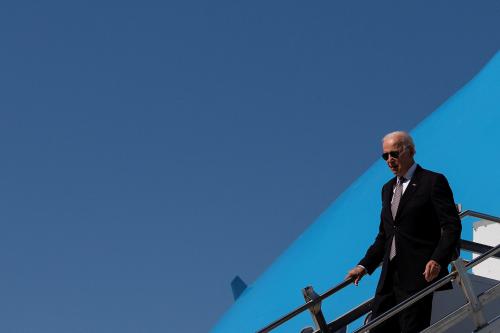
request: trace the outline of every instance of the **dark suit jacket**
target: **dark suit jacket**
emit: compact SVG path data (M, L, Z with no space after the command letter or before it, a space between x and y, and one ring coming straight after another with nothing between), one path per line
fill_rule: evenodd
M461 231L461 222L454 201L452 192L445 177L441 174L430 171L417 166L413 176L401 199L395 219L393 219L391 211L391 201L396 180L396 176L382 187L382 207L379 231L374 242L367 251L365 257L358 263L365 267L370 275L382 261L383 265L377 291L381 290L385 283L392 237L395 236L397 255L394 259L397 267L401 287L409 292L420 290L430 284L425 281L423 274L427 262L432 259L438 262L441 266L440 274L435 281L448 273L447 267L451 260L459 243Z

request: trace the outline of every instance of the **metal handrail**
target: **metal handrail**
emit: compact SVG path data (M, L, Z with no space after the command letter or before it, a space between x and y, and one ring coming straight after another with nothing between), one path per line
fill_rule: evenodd
M360 333L370 329L378 325L382 322L408 307L427 295L456 278L457 272L455 271L450 273L446 276L435 282L398 305L384 313L371 322L352 333ZM375 298L371 298L360 305L359 306L336 319L328 325L330 331L335 331L345 326L369 312L367 309L367 304L371 304ZM500 250L499 252L500 244L496 248L492 247L481 255L464 266L467 270L479 264L483 261L491 257L495 257L499 256ZM316 330L312 333L319 333L319 330Z
M277 320L257 332L258 333L266 333L286 322L301 313L312 308L314 306L335 293L344 288L353 282L354 278L351 277L345 280L340 283L319 296L318 298L309 301L303 305L299 307Z
M478 253L482 254L494 247L488 245L477 243L470 241L462 239L461 240L461 245L460 243L461 250L464 250L469 252ZM493 256L500 259L500 254L497 254Z
M481 213L476 211L469 210L465 210L465 211L459 213L459 216L461 219L468 216L475 217L493 222L495 222L500 223L500 218L490 215Z
M496 254L500 252L500 244L499 244L481 255L475 258L466 264L465 267L467 270L474 267L475 266L488 259Z
M336 332L345 327L349 324L370 312L373 305L374 297L361 304L355 308L342 315L330 323L328 325L329 332ZM319 328L312 333L320 333Z
M492 248L491 246L483 244L472 242L467 240L461 239L461 249L477 253L483 253ZM500 223L500 218L490 215L470 210L466 210L459 213L459 217L462 219L467 216L479 218L485 220L492 222ZM500 258L499 253L494 257Z
M387 319L393 316L412 305L424 297L438 289L446 284L455 278L458 273L455 271L450 273L444 277L418 292L411 297L402 302L397 305L376 318L374 320L355 331L352 333L360 333L365 332L375 327ZM466 264L465 267L467 270L477 265L487 259L491 257L500 252L500 245L498 245Z
M471 315L472 310L468 302L462 306L449 314L440 320L429 327L420 332L422 333L441 332L463 320L467 316ZM499 283L485 291L482 292L476 297L483 306L491 302L496 299L496 295L500 294L500 283Z
M405 300L364 326L352 333L358 333L363 332L378 325L384 320L389 318L415 303L422 298L456 278L457 272L451 272L451 273L418 292L411 297ZM325 299L353 283L354 279L351 277L338 284L316 298L308 301L304 304L258 331L256 333L266 333L283 324L304 311L311 309ZM493 247L468 241L461 240L466 246L462 249L473 252L486 251L481 255L464 266L468 269L493 256L500 257L499 246ZM372 298L346 313L329 324L329 328L338 327L341 323L346 325L367 313L367 304L371 304ZM460 220L468 216L475 217L493 222L500 223L500 218L490 215L471 210L466 210L459 213ZM313 332L318 333L319 329Z
M374 302L374 298L370 298L372 299L367 300L355 308L350 310L346 313L337 318L328 324L329 330L334 332L344 327L363 316L371 311L370 305ZM461 240L462 244L461 245L463 250L482 254L494 248L489 246L468 241L465 245L463 240ZM500 258L500 253L492 254L492 257ZM312 333L318 333L321 331L317 329Z
M363 303L359 306L349 311L345 314L331 322L329 325L330 330L336 331L335 330L345 326L369 312L370 311L361 311L361 309L364 309L363 305L368 303L373 302L374 298L371 298ZM466 240L461 239L461 250L463 250L471 252L484 254L493 249L493 247L486 245L473 242ZM460 220L468 216L475 217L494 222L500 223L500 218L491 215L485 214L475 211L469 210L464 211L459 213ZM491 255L493 257L500 258L500 253L497 252ZM345 318L353 318L350 322ZM319 333L319 330L315 330L314 333Z

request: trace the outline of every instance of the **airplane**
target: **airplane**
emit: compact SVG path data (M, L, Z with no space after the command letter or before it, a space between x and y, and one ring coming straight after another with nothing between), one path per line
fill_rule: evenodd
M266 326L305 304L307 297L314 298L338 284L342 283L348 269L355 265L372 242L377 232L380 207L380 188L391 176L384 162L380 160L375 162L336 199L270 266L257 280L248 286L238 276L232 283L235 302L212 329L210 333L234 333L261 332ZM499 51L475 77L414 128L410 132L416 143L417 151L417 163L428 169L438 171L446 175L463 215L462 248L461 257L468 262L500 243L500 202L500 53ZM373 297L380 269L371 276L365 277L359 286L348 285L321 302L321 312L327 322L331 322ZM470 286L477 293L496 286L496 297L500 295L498 284L500 277L500 259L492 257L474 267L471 272L460 276L462 281L470 280ZM490 332L500 332L500 318L495 323L492 318L500 314L500 296L486 305L480 308L483 318L481 323L477 303L471 317L448 326L446 332L471 332L491 320ZM457 309L468 299L464 294L464 282L458 284L459 279L455 279L455 288L449 292L438 292L434 298L433 323L437 322L448 313ZM271 332L323 332L316 318L311 319L311 312L309 308L275 328ZM360 317L356 320L339 328L337 332L352 331L362 326L366 317ZM481 251L476 248L482 244L487 246ZM311 285L315 289L303 289Z

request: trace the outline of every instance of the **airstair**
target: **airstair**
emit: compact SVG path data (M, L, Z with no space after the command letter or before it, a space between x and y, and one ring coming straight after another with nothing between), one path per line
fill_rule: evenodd
M455 333L473 332L478 333L500 333L500 281L467 272L489 259L494 258L500 259L500 244L492 246L461 239L461 250L477 255L474 259L467 261L459 257L451 263L453 271L376 318L370 320L371 307L373 299L367 300L353 309L329 323L326 320L321 308L322 301L352 284L354 279L350 278L343 281L322 294L317 294L311 286L305 287L302 291L305 300L305 304L297 308L258 331L257 333L267 333L280 326L305 311L309 311L315 327L306 327L299 333L343 333L347 332L348 325L365 316L365 321L363 326L353 331L353 333L365 333L451 281L454 286L453 290L436 293L434 297L431 326L420 333L436 333L440 332ZM493 223L500 223L500 218L470 210L460 212L460 218L473 217Z

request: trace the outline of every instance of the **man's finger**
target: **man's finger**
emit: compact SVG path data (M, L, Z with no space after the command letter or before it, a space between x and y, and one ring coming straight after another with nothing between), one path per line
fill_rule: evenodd
M427 263L423 274L426 281L429 282L431 270L431 263L429 263L431 262Z
M362 275L358 275L355 280L354 283L356 286L357 286L362 277Z

